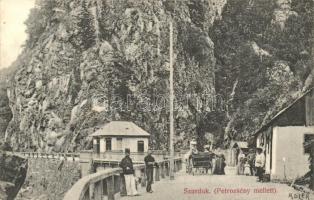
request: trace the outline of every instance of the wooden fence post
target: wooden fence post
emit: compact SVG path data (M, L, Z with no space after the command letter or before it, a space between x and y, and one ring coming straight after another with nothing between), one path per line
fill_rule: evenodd
M121 173L120 176L120 195L122 196L126 196L127 195L125 181L124 175Z
M175 159L174 162L174 172L177 172L177 164Z
M120 195L121 181L121 177L119 175L115 175L114 178L114 196L116 194ZM120 197L119 195L117 198L119 199ZM116 198L116 196L114 197Z
M140 170L141 172L141 186L144 187L146 186L146 168L142 169L144 170Z
M94 184L90 184L89 187L89 199L94 199L94 191L95 185Z
M156 166L155 169L155 181L160 181L160 170L159 166Z
M166 176L169 176L169 162L168 161L164 163L167 165L165 165L166 169Z
M90 200L89 191L89 190L88 188L83 197L83 200Z
M162 162L161 165L161 178L165 178L165 169L164 162Z
M102 200L103 192L103 181L99 181L95 183L94 194L94 200Z
M109 176L111 177L106 178L107 187L108 199L109 200L114 200L114 176Z
M179 170L182 170L182 160L180 160L179 163Z

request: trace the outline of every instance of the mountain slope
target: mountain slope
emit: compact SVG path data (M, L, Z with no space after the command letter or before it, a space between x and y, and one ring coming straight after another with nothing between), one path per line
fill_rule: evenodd
M214 78L215 59L213 55L214 46L207 32L216 14L215 10L209 11L209 2L202 4L198 1L181 2L169 1L122 1L78 0L67 1L55 0L40 1L27 20L29 38L26 45L26 51L31 55L28 63L18 69L9 93L13 117L7 129L6 139L10 141L15 148L51 151L72 151L90 146L90 142L86 136L94 131L99 125L112 120L129 120L133 121L151 133L151 143L157 148L163 148L167 146L168 134L168 104L169 26L171 16L174 26L175 55L176 59L175 67L177 107L176 117L177 121L178 145L182 145L182 142L198 134L200 139L205 135L202 127L204 112L200 112L204 106L199 106L199 100L204 94L215 97ZM191 94L192 98L188 102L179 103L186 98L186 94Z
M47 151L73 151L91 147L91 141L87 136L97 129L101 124L114 120L126 120L133 121L151 134L151 145L157 149L168 149L169 112L168 108L169 68L169 25L173 23L175 90L175 110L176 148L188 147L188 141L196 137L200 148L207 142L208 137L212 134L216 140L216 146L222 146L232 139L248 139L250 134L264 123L280 109L303 91L313 86L313 21L313 0L215 0L201 1L197 0L183 1L165 0L161 1L149 0L136 1L132 0L117 1L87 0L43 0L38 2L26 23L29 36L22 55L23 61L18 67L10 86L8 96L13 116L6 131L6 138L17 150L29 149Z

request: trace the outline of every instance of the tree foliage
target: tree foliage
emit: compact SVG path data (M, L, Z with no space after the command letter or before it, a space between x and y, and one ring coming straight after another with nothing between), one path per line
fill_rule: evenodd
M313 15L313 1L308 0L296 1L292 1L287 19L283 22L278 20L275 16L277 12L281 12L281 5L271 0L240 0L242 1L229 0L225 6L222 15L222 19L214 22L214 26L210 31L210 35L215 44L215 56L217 60L216 85L216 89L218 93L231 100L228 104L227 122L229 122L232 128L226 130L226 136L230 139L244 139L255 130L281 107L282 103L290 100L289 92L298 90L303 87L304 83L312 68L309 57L313 43L312 39Z

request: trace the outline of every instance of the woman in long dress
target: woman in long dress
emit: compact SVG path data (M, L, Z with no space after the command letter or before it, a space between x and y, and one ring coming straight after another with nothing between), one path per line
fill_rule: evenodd
M219 175L223 175L225 174L225 170L224 170L226 165L225 160L225 158L223 154L219 154L221 155L216 155L215 161L214 163L214 167L213 174Z
M237 173L239 175L243 175L244 173L244 167L245 159L245 155L242 150L240 150L238 158Z

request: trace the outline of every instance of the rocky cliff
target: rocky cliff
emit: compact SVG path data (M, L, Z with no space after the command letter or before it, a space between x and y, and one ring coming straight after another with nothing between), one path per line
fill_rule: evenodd
M14 73L15 69L14 67L10 67L12 68L7 68L0 70L0 140L3 141L4 139L6 129L8 125L8 124L12 118L12 114L11 110L9 106L9 100L7 96L7 88L8 90L10 80Z
M227 105L228 109L225 113L224 130L225 139L229 140L237 138L247 139L259 127L265 123L285 106L295 99L300 94L313 86L314 64L314 50L313 36L314 14L314 2L309 0L304 0L300 1L294 0L243 0L239 1L235 0L229 0L222 12L222 20L216 20L213 27L209 33L215 45L215 57L217 61L216 92L224 97L228 101Z
M215 71L214 45L208 34L208 30L221 8L218 4L212 8L215 1L130 1L73 0L69 1L50 0L39 2L27 21L29 37L25 51L29 56L29 60L19 67L14 77L11 89L7 92L13 117L7 129L6 138L15 148L51 151L71 151L90 145L86 136L94 131L99 125L112 120L131 120L151 133L152 144L157 148L164 148L168 137L168 106L169 52L169 23L173 21L175 50L175 89L177 98L176 109L176 127L179 140L190 138L197 135L203 136L205 132L200 129L205 108L202 104L206 96L215 97L214 81Z
M187 142L193 137L197 138L200 144L206 143L206 138L210 133L214 135L220 145L224 139L245 138L290 100L303 90L313 85L313 53L312 49L313 1L309 0L276 1L266 0L215 0L201 1L197 0L183 1L165 0L161 1L147 0L138 1L132 0L117 1L87 0L47 0L38 2L27 21L29 37L23 54L24 58L15 74L8 92L8 96L13 117L8 126L5 137L17 149L30 149L48 151L73 151L91 146L87 135L96 130L98 126L112 120L131 120L151 133L151 145L158 149L167 148L168 141L169 35L169 29L171 21L173 25L175 84L175 117L176 139L175 143L177 147L187 146Z

